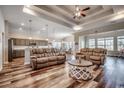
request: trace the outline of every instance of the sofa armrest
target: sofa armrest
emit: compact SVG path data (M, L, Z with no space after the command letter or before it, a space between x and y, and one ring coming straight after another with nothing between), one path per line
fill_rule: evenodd
M30 56L31 66L33 70L37 69L37 57L35 56Z
M58 55L60 56L64 56L65 58L64 59L66 60L66 53L62 52Z
M59 55L65 56L66 54L63 52L62 51Z
M34 56L30 56L31 59L36 59L38 57Z
M81 52L76 52L76 55L81 55Z
M105 56L101 56L101 64L103 65L105 60Z

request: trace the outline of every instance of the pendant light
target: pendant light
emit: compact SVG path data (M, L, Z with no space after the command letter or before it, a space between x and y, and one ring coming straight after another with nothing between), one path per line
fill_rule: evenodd
M49 41L48 34L48 25L46 25L47 36L46 40Z
M29 40L30 40L34 39L31 37L31 24L32 20L29 20Z

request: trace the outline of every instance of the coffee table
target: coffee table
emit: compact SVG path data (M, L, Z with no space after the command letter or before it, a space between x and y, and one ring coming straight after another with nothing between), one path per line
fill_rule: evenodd
M92 79L93 75L92 76L92 71L90 67L93 66L93 63L89 61L81 59L74 59L69 61L68 60L69 70L69 76L73 78L73 79L80 80L88 80Z

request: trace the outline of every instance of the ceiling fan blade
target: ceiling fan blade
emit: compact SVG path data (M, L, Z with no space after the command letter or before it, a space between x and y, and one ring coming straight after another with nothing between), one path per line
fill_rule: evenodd
M90 7L86 7L88 8L82 9L82 11L86 11L90 9Z
M84 18L86 15L82 13L81 14Z

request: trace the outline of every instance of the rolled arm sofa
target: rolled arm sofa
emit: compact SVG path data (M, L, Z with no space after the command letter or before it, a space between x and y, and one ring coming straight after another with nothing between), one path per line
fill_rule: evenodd
M60 52L58 49L52 48L34 48L36 49L31 49L31 53L30 60L32 62L30 62L33 69L33 70L38 69L49 66L58 64L65 63L66 59L66 57L65 53Z
M99 65L104 64L104 61L106 56L107 50L102 48L84 48L80 49L80 52L77 52L76 55L77 58L81 57L83 59L88 60L92 62L93 62L93 64Z

